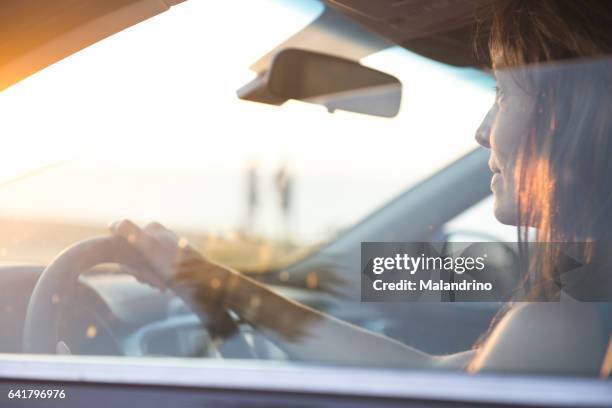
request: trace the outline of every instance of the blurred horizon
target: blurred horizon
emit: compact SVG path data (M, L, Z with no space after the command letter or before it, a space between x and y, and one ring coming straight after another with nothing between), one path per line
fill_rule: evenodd
M254 77L248 66L313 20L323 9L318 1L241 0L241 13L235 13L236 4L190 1L84 49L2 92L0 106L3 112L3 147L0 151L0 218L97 227L125 217L143 224L155 220L179 230L203 235L221 236L245 229L248 213L246 172L251 162L258 162L258 201L251 236L309 246L327 241L400 193L475 147L472 134L494 97L488 76L473 70L450 68L395 46L367 57L361 63L397 76L405 86L400 116L389 119L342 112L330 114L320 106L291 101L279 107L238 100L234 92ZM274 179L282 164L287 163L292 179L290 217L283 216ZM5 181L31 171L37 173L2 186ZM275 24L260 24L274 15ZM229 27L223 16L233 16ZM249 35L235 36L237 29Z

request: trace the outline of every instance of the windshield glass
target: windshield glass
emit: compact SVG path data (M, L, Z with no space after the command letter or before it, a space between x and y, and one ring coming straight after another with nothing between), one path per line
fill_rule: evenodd
M157 220L207 245L210 255L238 267L265 269L289 255L293 260L340 233L398 194L474 147L473 140L456 134L470 134L493 97L493 83L471 71L448 68L396 47L368 56L362 63L397 76L403 81L405 97L398 117L391 119L341 112L329 115L322 106L290 101L280 107L238 100L235 91L255 77L249 65L321 14L322 5L315 1L288 3L272 1L244 5L248 10L229 27L223 19L209 18L202 25L201 15L230 15L232 4L202 4L192 1L107 39L72 56L7 90L1 99L5 130L11 135L11 148L2 152L0 211L8 227L2 229L2 259L48 263L66 244L104 231L108 222L125 217L141 222ZM258 28L252 16L274 16L280 23ZM285 177L289 186L286 207L282 204L278 177ZM471 104L469 109L456 110L459 101ZM250 35L231 35L235 26ZM443 111L449 121L435 120ZM15 227L21 234L15 241Z
M612 366L609 251L597 244L610 241L609 140L609 86L610 59L599 54L559 53L560 57L531 62L532 50L516 50L503 41L490 41L492 60L475 67L450 66L388 42L354 62L332 58L332 43L320 40L303 61L285 80L299 89L308 88L307 73L323 60L333 68L318 71L314 82L342 86L346 78L333 77L342 69L356 69L355 82L376 74L401 82L401 103L396 117L328 109L321 102L328 94L293 99L273 90L274 61L269 69L255 73L256 62L302 29L316 25L330 10L317 0L264 0L233 2L208 2L189 0L84 49L3 91L0 97L4 146L0 151L0 316L8 334L0 333L0 352L153 357L226 358L410 368L608 376ZM364 37L328 31L346 43L343 57L383 41L368 29L342 14ZM364 91L357 86L328 93L335 97ZM237 96L246 88L268 104ZM559 355L570 354L577 360L559 362Z

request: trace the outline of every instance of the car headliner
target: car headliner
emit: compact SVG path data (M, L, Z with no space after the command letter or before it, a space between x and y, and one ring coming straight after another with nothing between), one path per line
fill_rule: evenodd
M473 30L477 8L489 4L491 0L480 1L468 0L322 0L326 5L337 10L371 30L396 44L429 58L452 65L461 66L478 66L479 64L474 55L472 44Z

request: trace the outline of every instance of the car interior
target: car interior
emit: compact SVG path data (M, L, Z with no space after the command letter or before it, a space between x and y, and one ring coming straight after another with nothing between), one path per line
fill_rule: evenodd
M0 353L37 353L114 356L155 356L286 360L290 359L276 344L228 311L240 331L219 343L185 302L171 291L161 292L135 279L132 271L148 267L123 244L97 228L94 235L59 233L56 238L64 246L44 263L18 259L0 264ZM502 271L516 264L518 255L511 229L495 230L472 228L472 220L491 210L488 152L472 144L439 167L420 176L414 183L407 183L336 231L285 262L266 265L253 276L286 297L346 321L434 354L449 354L470 349L486 330L503 305L499 302L452 302L424 299L414 302L360 302L360 251L362 242L431 242L496 241L508 254L498 269ZM371 56L392 48L449 68L452 79L460 78L480 89L490 86L490 73L472 54L473 3L421 0L402 1L322 0L320 14L267 51L256 50L259 57L248 67L253 75L225 91L238 101L258 109L288 109L296 102L322 107L335 115L364 115L380 122L401 115L412 90L411 85L384 70L361 63ZM170 15L182 7L182 0L98 0L85 3L75 0L50 2L27 0L0 4L0 38L4 38L0 59L0 90L9 88L53 64L68 61L86 47L103 45L108 37L162 12ZM308 80L327 71L328 84ZM505 277L508 287L518 284L521 275ZM351 146L333 157L350 156ZM341 195L348 182L333 188ZM333 205L321 200L322 209ZM490 88L482 99L492 97Z

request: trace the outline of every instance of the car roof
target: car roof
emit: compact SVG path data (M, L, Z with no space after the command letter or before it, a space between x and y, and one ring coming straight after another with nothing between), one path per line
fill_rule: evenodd
M326 51L352 59L358 59L396 43L423 56L449 64L460 66L477 66L471 44L475 5L491 0L376 0L321 0L326 6L326 12L308 27L261 58L251 68L259 73L265 71L271 56L279 49L290 45L313 49L308 44L324 45ZM146 19L163 12L185 0L21 0L0 2L0 91L30 75L92 44Z
M458 66L480 66L472 47L475 22L481 8L492 2L491 0L379 0L321 0L329 7L334 9L388 40L423 56L448 64Z
M273 56L283 48L297 48L326 53L352 60L357 60L393 45L398 45L430 59L454 66L484 68L487 63L478 59L487 55L485 43L480 56L474 52L474 33L475 23L479 17L486 23L484 9L495 0L320 0L325 6L323 13L310 24L274 48L254 62L250 68L260 75L265 75ZM483 32L488 29L486 24L481 24Z

